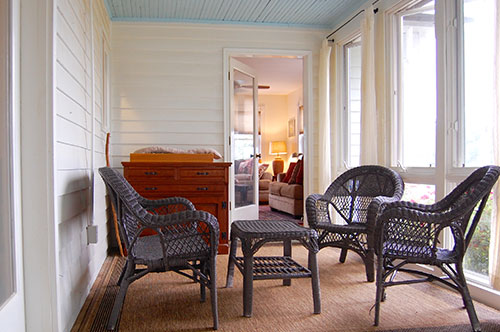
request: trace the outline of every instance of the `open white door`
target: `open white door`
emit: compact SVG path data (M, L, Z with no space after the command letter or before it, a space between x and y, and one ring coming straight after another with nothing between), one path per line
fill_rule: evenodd
M257 99L257 92L258 84L255 72L248 66L230 57L229 97L230 95L230 144L231 160L233 167L231 188L232 198L232 220L247 219L258 219L258 178L257 165L259 156L258 153L258 141L256 109L258 104Z
M13 156L14 137L13 132L14 123L13 119L14 95L12 91L12 76L14 72L9 69L13 67L11 46L12 42L12 1L0 1L0 263L1 267L0 272L0 331L25 331L23 279L21 244L21 228L16 207L14 203L18 189L15 179L16 175L13 171L16 167Z

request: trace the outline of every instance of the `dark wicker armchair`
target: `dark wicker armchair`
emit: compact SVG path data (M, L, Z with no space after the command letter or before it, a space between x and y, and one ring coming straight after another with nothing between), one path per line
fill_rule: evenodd
M306 201L306 209L309 226L315 229L319 235L319 249L330 246L341 248L340 262L344 264L348 250L354 251L363 259L366 269L367 281L374 282L374 237L375 222L381 202L390 202L400 200L404 189L404 184L399 174L385 167L374 165L357 167L347 171L334 180L323 195L317 194L310 195Z
M377 287L375 309L375 325L379 324L380 302L385 299L385 288L390 286L437 280L460 292L474 331L480 331L480 325L468 289L463 270L462 261L492 189L500 173L500 167L494 166L486 166L475 171L442 200L432 205L425 205L401 201L387 204L382 207L383 211L378 220L376 234L377 243L375 249L378 256L377 277ZM412 263L436 266L442 270L444 277L437 276L414 269L406 264ZM453 247L449 249L439 247L439 239L445 229L450 229L454 242ZM425 277L408 280L394 280L398 271L411 272Z
M128 287L134 281L144 276L150 272L158 272L173 271L187 277L200 284L201 300L205 302L207 286L210 290L214 329L218 328L217 294L216 281L216 259L219 235L219 227L217 219L207 212L195 210L194 205L185 198L177 197L155 200L149 200L141 197L123 177L119 172L107 167L98 169L106 185L110 199L116 211L120 234L127 250L127 260L119 280L119 290L108 322L107 330L115 330ZM156 235L140 236L145 229L154 230Z

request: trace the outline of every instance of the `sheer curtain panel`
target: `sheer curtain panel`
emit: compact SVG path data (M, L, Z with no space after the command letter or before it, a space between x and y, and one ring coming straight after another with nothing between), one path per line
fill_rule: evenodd
M378 164L377 143L377 119L375 81L375 44L374 21L374 10L373 6L369 6L364 12L364 16L361 23L361 49L362 55L361 86L361 154L360 159L361 165L374 164Z
M328 44L328 40L324 39L322 45L320 52L319 75L319 156L319 192L324 191L329 185L331 181L331 151L330 128L330 89L329 85L330 75L330 60L331 48Z

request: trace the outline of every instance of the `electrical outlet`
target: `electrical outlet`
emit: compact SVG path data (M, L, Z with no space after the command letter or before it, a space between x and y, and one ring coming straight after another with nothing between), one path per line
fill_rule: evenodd
M87 226L87 240L88 244L96 244L98 241L98 229L97 225L91 225Z

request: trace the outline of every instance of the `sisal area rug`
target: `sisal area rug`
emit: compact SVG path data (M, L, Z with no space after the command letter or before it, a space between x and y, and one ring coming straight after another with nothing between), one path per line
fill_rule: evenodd
M219 255L217 259L217 275L220 326L219 331L243 332L254 331L329 331L342 332L357 331L410 332L454 332L471 331L467 314L462 305L460 295L430 283L391 287L387 292L387 299L381 306L381 322L379 327L373 327L373 306L375 295L375 284L366 282L363 264L357 255L349 253L345 264L338 263L339 250L327 248L318 253L321 292L322 314L314 315L310 279L294 279L290 287L282 286L281 280L260 280L254 282L253 305L253 318L242 317L242 275L236 270L233 288L225 288L228 255ZM129 288L121 315L118 331L125 332L138 331L142 332L157 331L210 331L212 322L210 302L199 303L199 286L187 279L172 272L148 275L132 284ZM114 299L118 290L117 281L124 263L124 258L113 256L107 259L71 332L104 332ZM474 302L484 332L500 331L500 312L479 303ZM307 264L307 252L300 244L293 244L293 256L300 264ZM282 247L277 244L268 244L259 251L257 255L281 255Z

